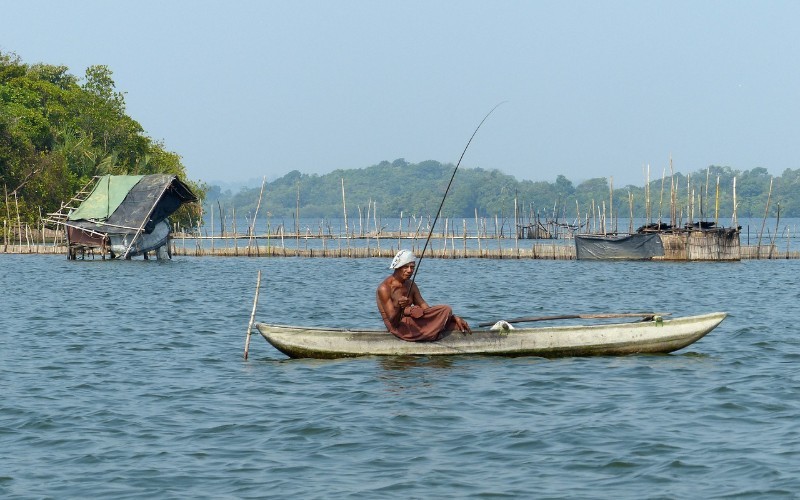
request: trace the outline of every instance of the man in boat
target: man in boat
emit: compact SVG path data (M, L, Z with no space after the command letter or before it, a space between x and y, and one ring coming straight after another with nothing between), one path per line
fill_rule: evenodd
M413 342L437 340L443 332L458 330L464 333L472 333L467 321L453 314L451 307L447 305L429 306L422 297L416 284L410 281L414 273L416 256L408 250L400 250L391 262L390 269L395 270L378 287L376 293L377 306L388 331L400 339Z

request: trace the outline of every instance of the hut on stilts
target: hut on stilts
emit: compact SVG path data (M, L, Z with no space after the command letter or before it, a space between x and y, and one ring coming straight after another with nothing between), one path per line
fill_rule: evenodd
M67 249L69 259L96 253L103 257L129 259L142 254L146 259L149 252L154 252L158 258L170 258L169 239L171 230L168 218L183 204L198 201L190 188L173 175L163 174L146 175L108 175L95 177L56 213L49 214L47 222L64 228L68 244Z

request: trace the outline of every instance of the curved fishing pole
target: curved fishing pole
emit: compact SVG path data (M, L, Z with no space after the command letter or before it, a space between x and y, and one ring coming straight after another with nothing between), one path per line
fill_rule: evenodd
M452 174L438 209L429 233L422 251L415 266L414 274L412 276L409 290L413 289L413 285L422 260L428 247L433 232L441 212L444 203L457 171L464 156L473 139L482 125L486 120L498 107L507 101L502 101L493 107L484 117L478 125L471 136L464 149Z

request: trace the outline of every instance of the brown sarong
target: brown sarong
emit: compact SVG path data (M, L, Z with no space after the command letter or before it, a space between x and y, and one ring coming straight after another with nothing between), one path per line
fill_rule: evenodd
M450 306L446 305L436 305L423 310L421 317L416 318L409 315L404 315L396 328L393 328L391 324L384 318L386 326L390 333L403 340L412 342L429 341L437 340L442 332L450 330L454 328L452 317L452 310Z

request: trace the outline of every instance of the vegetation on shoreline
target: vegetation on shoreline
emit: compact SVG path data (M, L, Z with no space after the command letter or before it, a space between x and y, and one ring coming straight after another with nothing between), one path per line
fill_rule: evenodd
M101 65L88 67L82 80L71 74L67 67L42 64L24 64L17 55L0 52L0 181L3 199L0 220L8 219L13 226L18 221L35 225L41 216L59 209L62 201L68 200L94 176L108 174L128 174L135 175L161 173L177 175L202 197L205 187L189 181L179 155L166 149L163 144L146 136L141 125L125 113L124 93L117 92L110 68ZM187 220L199 207L184 206L178 216Z
M763 217L769 197L770 203L769 216L800 217L800 170L786 169L782 175L774 178L763 168L741 171L729 167L712 166L689 174L652 172L648 195L646 187L632 186L616 187L606 178L593 178L575 185L562 174L553 182L519 180L498 170L460 168L443 208L443 217L503 216L513 216L516 200L518 213L562 220L584 219L593 211L626 218L633 211L634 217L645 217L648 213L653 220L670 221L670 195L673 185L676 192L676 204L684 215L691 200L695 219L728 218L733 214L733 183L736 178L737 215L741 217ZM381 217L398 217L402 211L405 215L427 216L435 214L455 165L429 161L414 164L398 159L359 169L337 170L325 175L309 175L294 171L264 185L263 196L260 186L242 188L237 194L210 185L203 210L228 217L234 212L239 216L251 217L259 206L258 219L268 214L277 217L342 217L344 204L350 218L370 212ZM719 180L719 204L717 209L717 184Z

